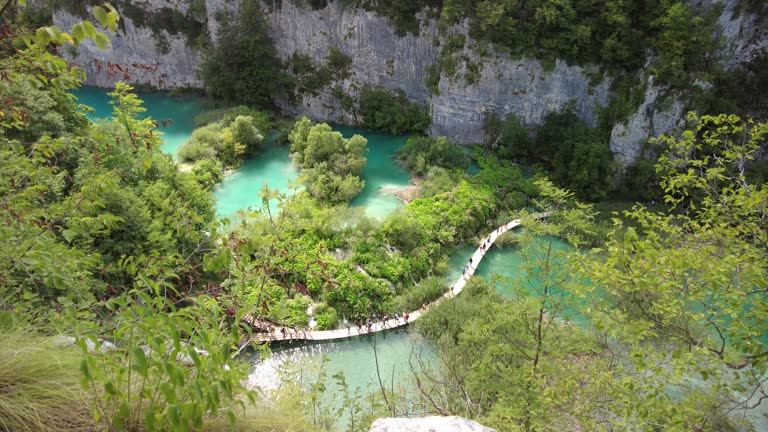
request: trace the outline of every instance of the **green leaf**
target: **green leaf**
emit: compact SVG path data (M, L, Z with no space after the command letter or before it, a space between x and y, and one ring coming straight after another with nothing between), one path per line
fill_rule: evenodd
M109 381L104 383L104 388L106 392L110 395L116 396L120 394L120 393L111 381Z
M85 37L85 33L84 31L81 23L76 23L72 28L71 33L76 43L76 45L80 43Z
M167 409L168 419L171 426L175 429L180 426L180 422L178 406L174 404L169 404Z
M147 376L148 368L148 361L145 352L139 347L133 347L130 351L131 359L132 357L133 363L132 368L137 372L143 376Z
M93 8L93 14L96 19L102 26L106 27L108 23L108 14L106 10L99 6L97 6Z

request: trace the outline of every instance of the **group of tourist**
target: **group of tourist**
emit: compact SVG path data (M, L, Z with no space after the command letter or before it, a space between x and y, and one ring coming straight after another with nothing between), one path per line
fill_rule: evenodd
M369 333L374 329L376 324L380 323L382 329L389 328L390 322L389 324L390 317L388 314L384 314L379 318L375 313L371 318L367 318L364 322L362 319L357 319L355 322L357 328L358 334ZM407 324L411 315L407 312L403 312L402 317L396 313L391 317L394 321L395 327L399 326L402 320L403 324ZM351 333L351 327L348 327L348 333Z
M287 340L292 341L295 339L301 339L308 340L312 339L311 331L306 328L298 329L295 325L290 327L280 327L279 331L282 336L282 340ZM275 332L270 331L270 338L271 340L275 337Z

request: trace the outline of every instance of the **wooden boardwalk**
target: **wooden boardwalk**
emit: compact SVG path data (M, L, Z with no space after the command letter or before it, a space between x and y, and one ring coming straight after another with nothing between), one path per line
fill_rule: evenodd
M430 303L425 307L409 313L409 319L407 323L402 316L398 320L390 319L384 323L380 319L371 325L371 330L367 331L365 324L359 332L356 326L333 330L295 330L285 327L276 326L269 332L254 333L251 340L255 342L300 341L314 340L323 341L349 338L403 327L418 319L430 308L461 293L467 282L474 274L479 264L490 247L500 235L521 225L521 219L516 219L498 228L481 240L480 245L471 257L463 275L453 283L453 290L449 290L439 298ZM244 320L253 326L258 319L251 315L247 315ZM533 219L540 219L549 216L550 212L532 215Z

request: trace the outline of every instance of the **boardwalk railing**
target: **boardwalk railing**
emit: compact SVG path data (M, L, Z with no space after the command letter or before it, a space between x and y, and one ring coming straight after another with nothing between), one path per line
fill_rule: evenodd
M354 336L364 335L402 327L418 319L431 307L440 304L443 300L448 300L461 293L467 282L474 274L479 264L490 247L500 235L521 225L521 219L516 219L498 228L482 239L480 245L471 257L467 266L461 277L452 285L452 289L424 307L409 313L409 321L405 321L404 317L384 321L378 320L370 325L370 332L365 324L360 330L356 326L341 329L316 331L312 330L295 330L291 328L278 326L271 326L267 332L253 333L252 342L267 342L297 340L319 340L323 341L348 338ZM259 328L263 328L262 321L252 315L245 315L244 320L253 326ZM553 212L545 212L532 215L532 219L541 219L549 216Z

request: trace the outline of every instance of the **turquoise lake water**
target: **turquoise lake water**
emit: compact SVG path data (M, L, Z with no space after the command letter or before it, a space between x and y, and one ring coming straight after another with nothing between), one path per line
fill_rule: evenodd
M381 134L367 130L340 125L332 126L348 138L357 133L368 139L368 163L361 177L366 182L363 191L349 205L364 208L369 217L382 218L404 205L394 194L394 188L409 185L409 172L393 161L395 150L405 144L406 137ZM262 204L259 194L264 184L283 193L289 193L288 183L297 179L298 171L290 161L288 146L278 144L251 158L245 160L239 169L225 178L216 188L217 212L220 216L231 216L238 210ZM167 128L162 128L164 144L161 149L176 158L176 149L187 140L194 129L194 116L205 109L205 99L196 97L172 97L163 92L139 93L147 109L146 115L156 120L173 120ZM80 103L94 108L91 118L103 118L111 115L112 109L107 94L110 90L91 87L85 87L74 92Z
M160 130L163 134L164 143L161 148L165 152L171 155L176 160L176 149L188 139L194 129L194 116L205 109L205 98L191 96L171 97L167 92L154 92L152 93L139 93L139 97L144 101L144 105L147 109L146 116L151 117L156 121L167 120L173 121L166 127L160 126ZM112 116L112 107L109 103L110 99L107 93L112 90L93 87L84 87L73 92L78 98L78 103L92 107L95 111L88 116L93 119Z
M367 138L369 151L367 155L368 162L361 177L365 182L365 186L361 193L351 201L350 205L354 207L363 207L368 216L381 219L397 209L402 208L404 204L393 194L396 188L408 185L410 177L408 172L393 160L396 149L405 144L406 137L379 134L372 131L340 125L333 125L334 129L340 132L347 138L355 134L359 134ZM215 190L217 201L217 213L221 216L231 216L240 209L261 205L261 200L258 195L264 184L283 193L290 193L289 182L295 182L298 172L297 168L291 163L288 145L274 145L267 150L244 162L236 172L227 176ZM277 210L276 203L272 202L271 210Z

